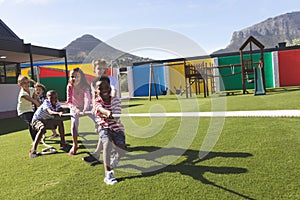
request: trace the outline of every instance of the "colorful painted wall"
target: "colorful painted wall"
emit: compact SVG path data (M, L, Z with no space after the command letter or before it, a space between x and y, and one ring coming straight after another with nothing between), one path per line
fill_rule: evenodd
M287 86L296 86L300 85L300 50L296 49L297 50L288 50L264 53L264 68L266 84L266 88L282 87ZM156 86L158 95L161 95L168 88L168 94L175 94L177 90L183 91L185 88L185 74L183 62L174 62L162 63L153 65L153 77L151 95L155 95L154 85ZM64 63L56 63L51 62L47 63L38 63L34 64L38 69L39 81L46 86L47 90L54 89L58 92L61 101L66 99L66 85L67 83ZM216 77L214 80L209 79L208 87L209 91L212 91L213 87L219 88L220 91L237 90L242 90L242 82L241 67L234 67L220 68L218 71L220 81L218 85L214 87L213 80L216 84ZM150 64L131 67L132 71L129 82L131 82L133 96L149 96ZM186 61L186 64L190 64L209 67L221 66L237 64L240 64L240 58L239 54L234 56L226 56L215 58L209 58ZM78 67L82 69L90 83L95 77L92 65L70 62L72 63L68 63L68 70ZM21 72L24 75L29 76L31 75L29 64L23 64ZM260 58L260 54L252 54L254 62L258 62ZM253 89L254 87L253 83L246 82L247 89ZM200 85L200 91L203 92L203 85ZM210 72L215 74L216 68ZM193 84L192 88L195 92L195 87ZM246 59L250 55L244 55Z
M49 62L47 63L35 63L34 65L34 69L36 69L35 74L37 75L39 82L40 82L45 85L47 90L51 90L52 89L57 91L59 96L59 100L61 101L65 101L66 99L66 89L67 81L68 81L66 77L65 64L62 62ZM90 64L84 64L76 62L71 62L69 63L68 64L68 71L78 67L79 68L84 72L88 81L91 82L95 77L93 66ZM22 75L30 77L31 75L31 69L29 64L25 64L21 65L21 73ZM110 70L109 70L108 74L111 74Z

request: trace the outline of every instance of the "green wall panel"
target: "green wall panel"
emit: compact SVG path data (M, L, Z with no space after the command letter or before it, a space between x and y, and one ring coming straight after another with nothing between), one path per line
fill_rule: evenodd
M47 91L50 90L54 90L58 93L59 101L66 101L66 78L64 77L50 77L48 78L40 78L40 82L44 85L45 85Z
M275 86L275 84L273 80L274 80L274 76L272 60L272 52L266 52L268 53L264 53L264 66L265 76L266 88L274 88Z
M240 73L241 71L241 67L236 67L232 68L220 68L219 70L220 78L222 77L222 79L220 79L220 88L221 91L228 90L241 90L242 88L242 77ZM240 57L238 54L237 56L233 56L221 57L218 58L218 64L219 66L223 66L233 64L240 64ZM222 82L223 80L223 84Z
M221 78L222 76L223 83L224 84L220 83L220 89L221 91L228 90L242 90L242 80L241 67L236 67L232 68L228 67L230 68L220 68L219 71ZM264 59L266 87L270 88L274 87L273 79L272 58L272 53L270 52L266 52L268 53L264 53ZM218 64L219 66L223 66L232 64L240 64L240 54L235 56L219 57L218 60ZM260 58L260 54L258 53L259 54L254 54L253 53L252 58L254 62L258 62ZM252 83L248 83L246 80L246 88L249 89L254 89L254 84ZM245 59L250 58L249 54L242 55ZM253 75L249 75L249 79L253 78Z

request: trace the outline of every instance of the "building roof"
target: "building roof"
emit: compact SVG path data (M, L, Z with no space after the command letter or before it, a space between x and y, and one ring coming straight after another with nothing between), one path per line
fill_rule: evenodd
M40 61L66 57L66 53L64 49L62 50L44 47L32 45L30 43L26 44L0 19L0 63L24 63Z
M12 40L21 41L21 39L6 25L0 18L0 39Z

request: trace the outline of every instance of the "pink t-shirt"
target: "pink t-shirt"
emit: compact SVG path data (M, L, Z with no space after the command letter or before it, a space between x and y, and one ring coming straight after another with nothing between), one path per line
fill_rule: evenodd
M75 86L69 83L67 86L67 102L71 110L75 109L76 108L80 110L86 109L84 110L89 110L90 105L91 101L91 97L89 87L83 88L81 88L77 91L75 91Z

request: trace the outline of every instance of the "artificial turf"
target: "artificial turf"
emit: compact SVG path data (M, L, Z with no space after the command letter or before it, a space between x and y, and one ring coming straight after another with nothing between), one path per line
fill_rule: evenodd
M88 117L81 117L80 122L80 148L77 155L71 157L65 152L61 150L56 154L42 156L32 159L27 156L31 146L30 136L21 119L15 118L0 120L0 143L1 159L0 166L1 182L0 199L100 199L104 198L117 199L287 199L300 199L300 132L299 118L251 118L241 117L221 119L201 118L122 118L126 131L126 141L128 145L128 153L121 161L119 167L114 170L119 183L108 187L103 181L104 176L103 165L90 166L80 159L95 148L97 136L94 132L93 122ZM199 96L187 99L182 96L169 95L150 100L146 98L137 98L121 102L125 113L166 112L210 111L216 108L228 110L244 110L299 109L299 100L300 92L299 88L284 88L268 91L266 95L256 96L252 94L229 96L219 96L204 98ZM71 143L70 128L70 121L65 120L66 139ZM46 138L47 143L59 148L59 139L52 139ZM217 130L215 126L222 126L218 134L208 130ZM204 157L199 156L199 152L204 153ZM212 146L204 145L204 141ZM52 135L48 131L47 136Z

